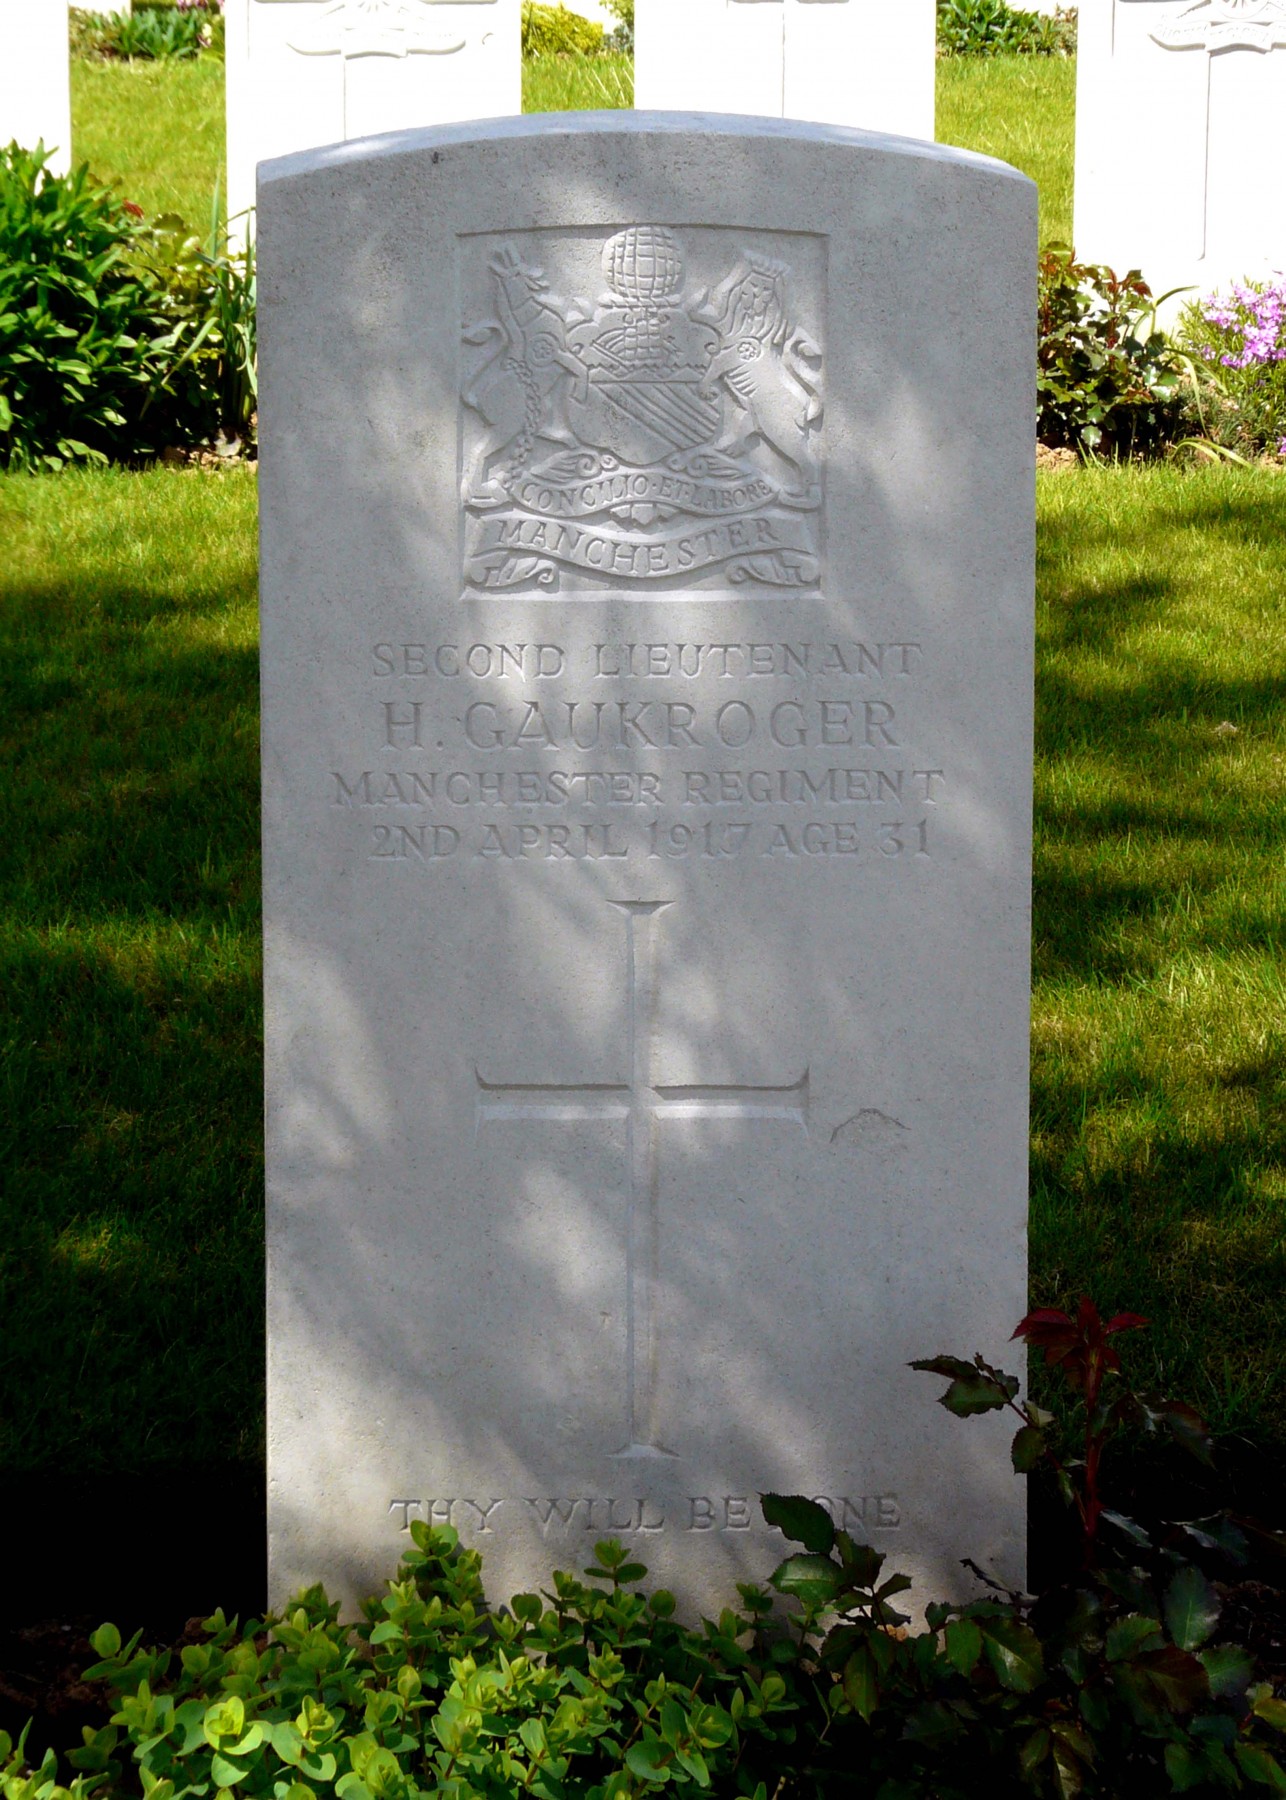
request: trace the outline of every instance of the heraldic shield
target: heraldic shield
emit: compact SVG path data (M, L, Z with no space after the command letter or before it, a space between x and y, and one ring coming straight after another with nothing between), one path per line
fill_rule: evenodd
M464 589L467 594L738 592L817 593L821 570L824 242L792 235L790 263L765 235L638 225L609 234L525 233L470 241L461 410ZM589 282L602 283L595 300L568 297Z

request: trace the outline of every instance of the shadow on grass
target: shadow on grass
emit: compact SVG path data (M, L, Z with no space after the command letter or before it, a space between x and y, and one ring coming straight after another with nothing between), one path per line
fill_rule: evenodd
M6 1330L0 1361L0 1464L4 1480L75 1482L102 1475L183 1485L174 1469L255 1471L262 1458L262 1112L256 651L244 643L254 567L230 572L227 552L201 566L198 545L135 534L142 564L137 579L121 580L110 515L131 492L106 485L78 515L76 486L67 487L70 522L103 537L25 581L10 567L4 602L3 748L10 771L0 809L0 983L6 998L0 1157L7 1172L0 1223L7 1248L0 1283ZM17 509L48 502L36 488L16 494ZM157 492L140 477L138 501L155 508Z
M1282 674L1265 652L1262 618L1286 574L1286 485L1158 475L1128 508L1097 474L1057 498L1042 526L1034 899L1037 1026L1033 1067L1033 1298L1061 1302L1092 1291L1102 1305L1144 1311L1158 1323L1131 1351L1158 1383L1205 1406L1220 1425L1286 1443L1286 1343L1279 1326L1286 1185L1286 1053L1279 960L1286 942Z

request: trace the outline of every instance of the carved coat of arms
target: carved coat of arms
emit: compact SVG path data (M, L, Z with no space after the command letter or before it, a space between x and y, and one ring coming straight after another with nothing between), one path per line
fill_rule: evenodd
M472 592L575 587L646 592L731 586L813 592L818 584L822 486L818 444L822 421L821 352L813 331L795 314L790 267L754 250L743 250L719 280L698 290L689 285L679 236L663 226L641 225L614 234L601 248L602 291L595 302L558 298L543 271L513 243L496 247L487 266L494 317L467 326L462 438L465 582Z

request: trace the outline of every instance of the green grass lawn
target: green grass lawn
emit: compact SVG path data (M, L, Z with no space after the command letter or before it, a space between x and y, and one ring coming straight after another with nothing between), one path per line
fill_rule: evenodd
M1075 59L1010 55L996 58L942 58L937 65L937 136L939 141L992 155L1014 165L1038 182L1041 241L1072 242L1072 218L1076 66Z
M87 161L97 176L119 182L126 197L150 213L177 212L203 236L208 232L216 189L222 194L225 133L223 62L212 56L185 62L101 62L72 58L73 143L75 159Z
M0 1166L5 1170L0 1298L6 1345L0 1364L0 1468L86 1470L254 1460L261 1438L262 1240L255 484L248 471L209 477L169 472L0 479L0 636L4 696L0 709L0 967Z
M72 61L75 150L102 177L120 181L129 197L149 211L176 210L203 233L207 227L217 180L220 185L224 142L223 63L209 56L190 63L136 64ZM1074 118L1075 62L1064 59L1011 56L986 60L949 58L938 63L938 139L1007 159L1037 180L1041 190L1042 237L1070 241ZM632 103L632 59L621 55L587 59L549 56L529 59L524 65L523 100L525 112L628 108Z
M4 1011L5 1355L0 1364L0 1467L144 1468L177 1460L253 1462L259 1457L262 1197L253 478L160 471L0 479L0 736L9 776L0 801L0 978ZM1286 585L1286 480L1263 471L1158 469L1049 476L1041 482L1033 1143L1033 1286L1038 1301L1066 1301L1091 1288L1106 1306L1143 1309L1157 1325L1133 1350L1159 1382L1202 1402L1218 1423L1286 1443L1283 1219L1286 1215L1286 726L1278 598Z

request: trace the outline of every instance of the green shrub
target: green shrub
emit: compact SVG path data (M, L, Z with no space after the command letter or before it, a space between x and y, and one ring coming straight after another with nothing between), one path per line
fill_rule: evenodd
M1068 247L1053 244L1041 253L1039 270L1038 438L1048 445L1125 456L1145 455L1159 450L1184 432L1184 360L1157 326L1153 296L1137 270L1119 278L1111 269L1078 263Z
M207 5L201 0L189 5L148 5L145 0L132 10L118 15L77 12L73 26L73 44L79 53L125 60L191 59L206 49L223 47L222 15L217 2Z
M1011 7L1005 0L937 0L937 40L941 54L979 57L1015 53L1051 55L1074 55L1077 43L1077 19L1075 9L1067 6L1050 16Z
M1193 360L1196 382L1194 409L1201 434L1238 455L1286 457L1286 281L1235 283L1230 292L1209 295L1185 308L1180 325L1180 343Z
M245 260L200 247L175 216L144 224L138 209L91 179L84 165L62 178L50 173L42 147L29 152L14 145L0 153L0 468L54 469L79 461L135 461L154 456L171 444L209 441L219 433L241 436L254 407L253 273Z
M560 5L539 4L536 0L522 0L522 51L525 56L558 54L591 55L600 53L604 49L605 35L602 26Z
M1136 1392L1123 1377L1114 1340L1147 1324L1131 1313L1104 1320L1088 1299L1073 1316L1051 1310L1032 1312L1015 1331L1066 1385L1066 1423L1019 1397L1019 1381L982 1360L940 1356L911 1365L950 1382L940 1402L958 1418L1005 1412L1018 1422L1010 1456L1017 1475L1043 1470L1054 1479L1073 1516L1077 1551L1069 1575L1038 1596L1007 1593L983 1576L991 1591L971 1604L928 1607L925 1632L909 1634L893 1602L911 1584L901 1575L884 1578L884 1557L837 1529L826 1510L805 1498L765 1497L764 1515L802 1548L775 1571L771 1585L800 1604L800 1660L794 1675L817 1683L818 1709L829 1729L811 1741L801 1733L809 1792L834 1795L841 1787L882 1800L1002 1800L1033 1794L1055 1800L1148 1800L1175 1792L1286 1791L1282 1751L1286 1706L1241 1647L1218 1640L1221 1597L1199 1563L1245 1564L1248 1539L1227 1517L1143 1524L1110 1511L1104 1503L1103 1462L1112 1443L1153 1431L1205 1462L1211 1453L1203 1423L1189 1406Z

